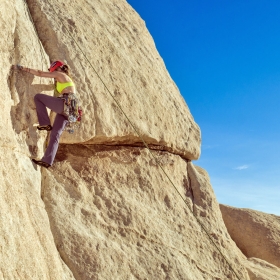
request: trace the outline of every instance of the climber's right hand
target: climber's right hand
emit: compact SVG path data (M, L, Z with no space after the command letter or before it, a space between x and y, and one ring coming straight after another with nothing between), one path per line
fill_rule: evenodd
M19 70L23 70L23 66L20 65L20 64L16 64L18 65L15 65L18 71Z
M23 66L22 66L18 64L17 65L13 65L12 64L11 69L16 70L21 70L19 71L23 70Z

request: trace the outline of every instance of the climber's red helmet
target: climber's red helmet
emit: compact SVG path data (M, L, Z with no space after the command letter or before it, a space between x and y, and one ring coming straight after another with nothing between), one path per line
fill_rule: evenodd
M50 68L48 70L51 72L55 71L56 69L64 65L65 64L61 61L54 61L50 66Z

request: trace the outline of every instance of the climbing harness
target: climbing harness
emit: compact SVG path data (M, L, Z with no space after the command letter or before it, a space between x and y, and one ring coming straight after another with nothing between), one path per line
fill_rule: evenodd
M70 93L66 94L66 93L58 97L64 100L64 107L63 114L67 119L68 121L64 129L65 130L72 134L73 132L74 134L74 129L79 128L80 126L81 121L82 117L82 110L78 99L74 93Z
M202 223L194 213L184 197L182 196L169 176L164 169L159 161L155 156L150 148L144 139L130 119L124 111L118 101L109 89L103 80L85 54L73 36L72 36L67 27L63 22L61 22L63 26L67 32L69 36L76 45L81 52L88 63L101 82L104 86L108 93L109 93L119 109L123 114L133 129L141 140L143 144L147 149L159 167L165 175L170 183L184 202L194 217L201 228L206 234L209 239L216 249L220 254L227 264L232 272L234 273L238 280L241 280L227 259L221 251L213 239L208 231ZM50 3L48 0L46 0L49 6L54 12L54 15L55 13L59 19L58 14L54 7Z

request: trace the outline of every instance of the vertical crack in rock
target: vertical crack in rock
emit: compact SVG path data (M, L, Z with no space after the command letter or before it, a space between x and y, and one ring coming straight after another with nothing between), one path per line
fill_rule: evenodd
M192 179L189 173L189 165L191 161L189 159L187 162L187 179L188 177L187 182L187 191L186 196L190 198L193 203L194 201L194 195L192 187ZM194 202L192 205L192 212L194 212Z
M44 46L39 34L40 34L33 16L32 11L30 7L29 1L28 0L24 0L24 1L26 4L27 13L31 23L34 29L34 31L38 40L39 45L42 58L42 59L46 58L43 53L45 52L48 56L48 54ZM43 65L43 60L42 63ZM49 62L48 60L47 63Z
M11 93L11 98L14 102L14 104L17 104L19 101L19 99L17 95L15 90L16 76L12 68L11 67L10 74L8 77L8 83L9 89ZM16 20L14 32L13 33L14 41L13 56L12 54L13 59L12 64L13 64L17 63L19 56L18 47L17 49L19 38L18 39L17 24L17 20Z

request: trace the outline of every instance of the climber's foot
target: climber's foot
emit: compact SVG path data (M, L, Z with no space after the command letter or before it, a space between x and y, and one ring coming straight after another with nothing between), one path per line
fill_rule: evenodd
M46 168L49 168L51 165L47 163L40 160L32 159L32 163L33 162L36 164Z
M39 130L43 130L50 131L52 130L52 126L50 125L44 125L42 126L37 126L38 131Z

